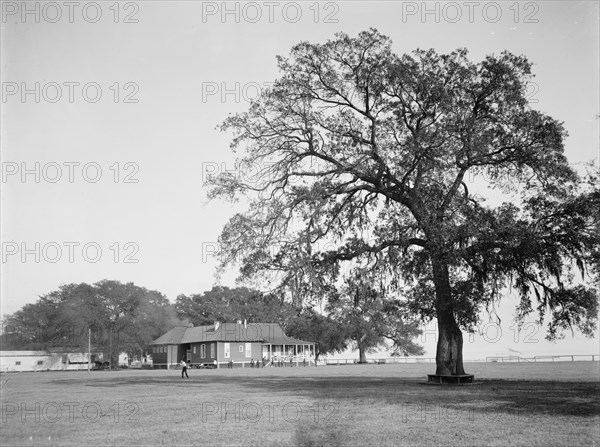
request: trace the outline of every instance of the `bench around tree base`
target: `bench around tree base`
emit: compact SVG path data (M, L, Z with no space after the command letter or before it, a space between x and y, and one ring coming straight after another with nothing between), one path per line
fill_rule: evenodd
M446 375L428 374L428 382L440 384L460 384L473 383L474 376L473 374L455 375Z

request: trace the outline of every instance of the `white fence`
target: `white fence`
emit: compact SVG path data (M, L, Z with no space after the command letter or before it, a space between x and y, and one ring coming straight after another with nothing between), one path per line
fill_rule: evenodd
M595 354L583 355L572 355L568 354L566 355L540 355L531 357L511 356L498 356L486 357L486 362L549 362L580 361L595 361L600 359L600 355Z
M388 357L390 358L371 359L367 359L366 363L371 364L383 364L406 363L435 363L435 358L413 357ZM357 358L331 359L323 358L318 361L318 365L334 365L355 364L359 363Z
M539 355L531 357L511 356L491 356L484 359L465 359L464 363L477 362L550 362L573 361L596 361L600 360L600 355L596 354L578 355L566 354L568 355ZM367 359L368 364L428 363L435 363L435 357L387 357L389 358L371 359ZM348 358L336 359L320 358L317 365L333 365L358 364L358 358Z

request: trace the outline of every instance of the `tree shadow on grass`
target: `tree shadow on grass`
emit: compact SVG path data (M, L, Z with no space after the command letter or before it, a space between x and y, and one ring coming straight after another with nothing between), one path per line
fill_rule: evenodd
M306 376L230 376L224 375L194 376L189 380L181 381L178 375L155 377L133 376L103 378L84 384L91 387L136 387L184 385L188 387L206 390L207 386L221 386L227 388L237 388L253 394L262 393L266 396L290 395L323 401L348 402L370 405L375 404L386 404L394 406L443 406L447 408L463 409L467 408L481 412L514 411L530 415L592 416L600 414L600 388L598 382L536 381L524 381L488 379L480 380L474 385L458 386L424 386L424 381L412 378L349 376L322 377Z

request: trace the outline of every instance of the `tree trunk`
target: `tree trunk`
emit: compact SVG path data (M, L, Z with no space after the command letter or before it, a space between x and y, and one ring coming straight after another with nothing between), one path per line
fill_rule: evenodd
M359 358L359 363L367 363L366 354L366 349L359 343L358 342Z
M465 374L462 355L463 341L462 333L456 322L454 315L448 269L448 265L445 262L438 259L432 259L433 271L433 275L436 297L436 310L438 326L438 337L436 355L436 374L441 375L460 375Z

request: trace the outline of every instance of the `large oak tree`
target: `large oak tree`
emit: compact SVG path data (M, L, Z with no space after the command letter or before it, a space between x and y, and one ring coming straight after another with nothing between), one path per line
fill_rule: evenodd
M414 313L425 319L436 318L439 332L436 357L438 374L463 374L462 330L473 330L483 309L489 308L511 288L519 293L518 313L521 318L534 310L535 301L541 320L549 315L549 338L559 336L563 329L577 326L586 336L594 332L598 301L593 279L598 272L598 213L600 197L596 186L586 187L565 159L563 142L568 134L561 122L529 106L526 91L532 68L526 57L505 52L471 63L464 48L447 54L419 50L400 56L392 52L390 40L373 29L352 37L341 34L321 45L303 42L293 47L289 58L278 57L280 77L250 105L249 111L229 117L221 127L234 133L232 148L238 152L239 171L247 175L225 174L212 179L211 197L247 198L248 211L233 216L220 237L222 265L239 260L242 278L268 277L298 301L324 296L335 291L350 267L385 271L385 290L393 290ZM500 206L488 206L477 183L469 183L470 177L486 181L507 199ZM575 265L584 275L584 279L574 280Z

